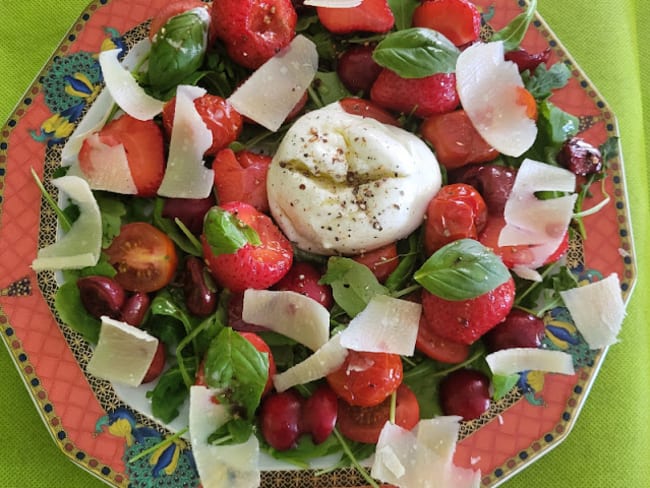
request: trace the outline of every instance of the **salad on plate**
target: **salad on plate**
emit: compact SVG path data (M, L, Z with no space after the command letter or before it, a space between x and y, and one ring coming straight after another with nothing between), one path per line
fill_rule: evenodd
M519 46L535 14L535 0L503 29L485 34L485 13L468 0L391 1L387 0L220 1L178 0L161 9L150 22L148 37L128 49L104 50L98 55L105 86L63 147L59 172L52 181L61 198L40 189L59 216L60 239L39 251L33 269L60 271L55 306L60 317L94 346L86 373L110 381L120 397L190 441L202 486L259 486L262 469L355 467L368 484L388 483L398 486L479 486L481 471L453 463L461 423L498 413L500 400L517 389L519 373L531 370L574 375L572 355L544 347L544 314L562 303L592 350L615 343L625 310L616 273L590 284L579 283L566 263L566 252L583 233L582 218L608 203L591 199L590 186L604 179L616 140L595 147L578 136L579 120L549 100L571 77L565 63L550 64L550 51L529 52Z

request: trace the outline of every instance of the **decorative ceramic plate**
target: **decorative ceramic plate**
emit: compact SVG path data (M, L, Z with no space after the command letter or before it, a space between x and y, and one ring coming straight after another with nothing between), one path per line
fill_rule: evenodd
M54 273L34 273L30 266L38 248L56 239L56 217L42 198L29 170L33 168L48 181L59 164L61 147L102 87L97 52L117 46L128 48L146 35L145 21L169 0L94 0L81 16L0 132L0 301L0 334L23 377L44 421L62 451L80 466L113 486L199 486L189 446L181 439L131 462L126 461L159 442L171 432L121 401L109 384L84 373L92 350L87 343L58 318L52 302L58 285ZM553 448L565 437L578 416L606 352L589 350L564 309L560 308L546 316L546 346L572 353L577 373L572 376L532 373L522 374L517 387L477 420L463 423L455 460L456 464L482 470L482 486L496 486ZM588 238L582 242L572 242L568 262L583 281L617 272L626 302L636 277L621 158L614 158L609 165L609 174L603 190L599 184L592 188L596 203L608 194L612 198L605 208L585 221ZM541 18L536 17L522 45L533 53L551 47L551 62L563 61L573 74L569 84L553 96L553 103L580 119L580 136L597 146L618 134L614 115ZM354 470L342 470L316 477L313 472L300 470L263 472L262 486L326 486L351 487L365 484ZM502 28L526 6L526 2L513 0L477 0L487 20L483 35Z

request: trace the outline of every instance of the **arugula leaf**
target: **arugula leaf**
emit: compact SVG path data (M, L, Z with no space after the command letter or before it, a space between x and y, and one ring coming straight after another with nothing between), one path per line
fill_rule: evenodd
M114 238L119 234L122 223L122 219L126 216L127 212L126 206L121 199L112 197L108 193L100 192L95 192L95 197L100 211L102 224L102 248L108 247Z
M474 298L490 291L509 280L511 275L501 259L476 240L469 239L460 239L444 246L434 253L414 275L415 280L430 292L446 300L464 300Z
M203 62L207 47L207 38L209 23L204 17L193 10L190 10L181 14L171 17L153 40L149 57L148 82L156 93L163 93L180 83L200 67Z
M502 29L493 34L491 41L504 41L504 50L509 51L515 49L519 46L525 35L528 28L534 17L537 6L537 0L530 0L528 7L525 12L522 13L516 17L507 25Z
M76 284L76 281L68 281L60 286L55 296L55 307L62 321L67 324L72 329L80 333L85 339L91 343L96 344L98 340L101 327L101 321L88 314L81 301L79 289Z
M328 284L332 287L333 297L335 301L350 317L354 317L363 310L374 295L387 295L389 290L379 283L373 273L368 267L349 258L339 257L331 257L328 261L327 270L318 283Z
M553 91L564 87L571 76L570 69L563 63L559 62L552 65L549 70L544 63L540 64L532 74L528 70L521 74L526 88L536 100L544 100L551 96Z
M391 293L395 293L408 285L411 279L419 258L421 250L421 239L420 232L413 232L406 241L402 241L398 242L398 253L402 256L397 267L388 277L385 282L385 285Z
M415 10L421 3L417 0L388 0L388 3L395 19L395 29L400 30L410 28L412 24L413 14Z
M250 435L254 433L254 426L250 421L239 418L233 418L221 426L208 436L208 443L215 445L227 445L240 444L246 442L250 436Z
M515 306L526 309L538 316L541 316L548 311L564 304L559 292L572 289L578 286L578 281L576 275L567 267L556 263L546 266L541 272L542 282L531 282L527 280L516 279L516 293Z
M154 203L153 220L154 225L168 235L177 246L188 254L198 257L203 257L203 252L201 247L196 245L196 238L193 240L188 237L179 226L179 225L169 218L163 217L164 199L157 196Z
M509 375L492 375L491 383L493 388L493 392L492 397L495 401L499 400L509 393L519 380L520 375L516 373Z
M338 75L335 71L330 72L320 72L316 73L314 80L312 84L318 97L314 102L321 107L323 107L339 100L343 98L351 96L350 92L346 88L341 81Z
M204 233L208 243L214 255L227 254L232 254L249 243L256 246L261 244L259 236L255 230L240 220L233 214L224 210L219 207L214 207L206 213L204 224Z
M460 53L457 47L443 35L436 31L425 28L410 28L389 34L377 45L373 53L373 58L378 64L395 72L403 78L422 78L438 73L450 73L455 71L456 61Z
M543 103L538 104L539 110L538 126L540 131L544 133L548 141L553 146L559 148L568 139L578 133L579 129L579 118L564 111L546 99Z
M335 436L331 435L323 442L319 444L314 444L310 435L302 435L298 440L297 444L294 448L283 451L279 451L273 448L262 438L260 444L261 449L274 458L283 461L290 463L302 469L308 469L313 459L335 454L340 452L341 448L339 443Z
M260 352L247 340L237 332L226 326L211 343L206 355L205 366L206 381L208 385L218 391L217 396L221 403L230 405L235 415L250 420L254 418L255 411L259 405L262 393L267 382L269 358L267 354Z
M179 366L176 365L163 372L154 388L146 393L147 398L151 399L152 412L154 416L164 422L168 423L175 419L179 414L179 410L189 395L189 389L185 383Z

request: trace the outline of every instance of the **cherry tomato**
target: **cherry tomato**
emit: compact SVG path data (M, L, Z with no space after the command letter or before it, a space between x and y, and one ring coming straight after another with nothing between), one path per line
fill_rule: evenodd
M240 202L232 202L220 206L224 210L231 213L241 221L255 230L262 242L258 245L246 244L234 253L215 255L209 245L206 238L202 236L204 255L211 273L217 283L233 292L243 292L246 288L265 289L277 283L290 269L293 259L293 249L290 243L280 230L268 216L258 211L250 205Z
M217 153L213 166L215 187L218 198L220 204L237 201L247 203L251 205L261 212L268 213L269 207L266 189L266 177L272 157L258 154L248 151L243 151L236 153L227 147Z
M204 154L213 155L236 140L241 133L243 126L243 118L230 104L227 100L216 95L209 94L205 94L194 100L194 105L198 113L212 134L212 145ZM163 125L168 136L172 133L176 99L175 97L164 105L163 112Z
M372 407L353 406L342 400L339 403L337 426L342 435L353 441L365 443L377 443L381 430L390 417L390 398L386 398L382 403ZM407 385L403 384L398 387L396 400L395 423L404 428L410 430L419 422L419 406L416 396Z
M273 387L273 383L272 379L276 372L276 366L271 349L265 341L257 334L250 332L240 332L238 333L254 346L259 352L266 353L268 357L268 379L264 390L262 396L264 396L270 392Z
M486 142L477 131L464 110L460 109L452 112L433 115L425 120L420 127L421 136L433 146L437 159L446 169L451 170L472 163L478 163L492 161L500 154Z
M143 222L134 222L122 226L119 234L106 250L109 261L117 271L115 279L124 289L137 292L151 292L159 290L171 282L178 263L177 253L173 242L167 235L151 225Z
M469 357L470 349L468 345L459 342L455 342L440 336L427 326L427 321L422 317L419 324L416 346L418 350L432 359L445 363L456 364L463 362Z
M373 272L378 281L385 282L389 275L396 269L399 264L399 262L396 243L392 243L376 250L367 252L357 256L353 257L355 261L365 265Z
M501 231L505 225L505 219L501 216L491 215L488 219L485 227L479 235L478 240L485 246L491 249L494 253L502 258L504 264L509 268L513 268L516 266L527 266L534 262L535 257L531 248L532 246L523 245L505 246L499 246L498 241ZM568 249L569 241L567 232L556 250L544 261L543 265L553 263L562 257Z
M402 383L403 373L401 357L396 354L369 352L362 352L350 350L344 362L341 367L327 376L327 381L337 395L351 405L367 407L378 405L395 390Z
M487 208L485 202L477 190L469 185L459 183L444 186L429 203L427 210L424 237L424 244L426 252L430 255L443 246L453 241L464 238L476 239L480 231L484 228L487 218Z

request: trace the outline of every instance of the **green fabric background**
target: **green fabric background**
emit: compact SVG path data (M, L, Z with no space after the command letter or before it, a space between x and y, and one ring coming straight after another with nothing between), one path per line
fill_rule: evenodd
M575 426L567 439L545 456L503 485L508 488L563 487L587 488L598 487L650 487L650 425L647 412L650 405L650 336L648 329L650 286L650 253L648 229L650 218L648 195L650 143L646 144L645 137L650 127L650 59L643 55L650 47L650 3L644 0L539 0L539 11L617 114L621 132L639 275L619 343L612 347ZM60 487L70 488L104 486L99 481L69 461L59 450L47 432L8 354L0 347L0 487ZM4 122L23 93L87 4L89 0L0 0L0 123Z

